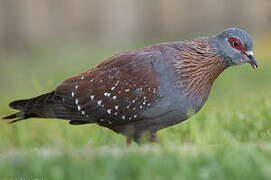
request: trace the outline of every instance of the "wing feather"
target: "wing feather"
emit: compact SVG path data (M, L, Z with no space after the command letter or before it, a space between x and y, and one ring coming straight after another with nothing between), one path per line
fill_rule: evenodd
M56 94L63 98L63 104L68 107L75 108L83 114L92 119L96 119L97 122L102 125L107 126L122 124L140 119L139 112L144 108L148 108L152 102L153 103L156 98L155 91L158 86L157 73L153 65L153 61L158 61L160 58L160 52L156 50L146 48L132 52L120 54L112 57L99 64L98 66L94 68L72 77L66 80L56 88Z

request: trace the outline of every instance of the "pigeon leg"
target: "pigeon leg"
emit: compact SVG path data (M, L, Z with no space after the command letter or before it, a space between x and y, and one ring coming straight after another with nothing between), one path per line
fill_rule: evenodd
M127 147L130 147L131 145L131 138L127 137L126 136L126 141Z
M156 134L151 134L149 138L149 141L155 143L159 142L159 139Z

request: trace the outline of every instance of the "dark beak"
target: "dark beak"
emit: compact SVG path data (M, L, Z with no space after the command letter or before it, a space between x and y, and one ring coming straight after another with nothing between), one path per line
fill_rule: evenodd
M258 68L258 64L254 56L252 51L248 51L244 54L246 55L248 60L247 61L254 69Z

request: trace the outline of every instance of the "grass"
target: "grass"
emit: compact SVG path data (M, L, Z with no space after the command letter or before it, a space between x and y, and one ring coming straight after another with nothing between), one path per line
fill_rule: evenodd
M31 119L17 124L9 125L4 121L0 122L0 179L109 179L115 180L144 179L262 179L271 179L271 88L270 79L271 75L270 48L264 42L260 41L255 44L255 53L261 67L255 71L248 65L230 68L224 72L216 82L205 107L195 116L179 125L163 130L159 132L160 144L144 144L140 146L134 144L127 150L124 138L108 130L95 125L71 126L64 121ZM57 49L49 48L36 48L23 54L8 56L2 56L0 62L0 81L1 85L0 104L0 116L4 116L15 111L9 109L7 105L11 100L35 96L49 91L66 78L94 66L100 61L116 52L112 50L105 52L80 48L76 50L72 47L62 47Z

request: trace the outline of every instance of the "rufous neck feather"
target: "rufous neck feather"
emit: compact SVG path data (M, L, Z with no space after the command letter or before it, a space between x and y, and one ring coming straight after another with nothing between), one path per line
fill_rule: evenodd
M175 72L177 73L178 79L177 85L191 95L196 96L208 95L214 81L227 67L219 58L221 57L216 53L214 48L213 48L209 38L202 38L185 44L181 47L180 54L180 59L176 62L175 67Z

